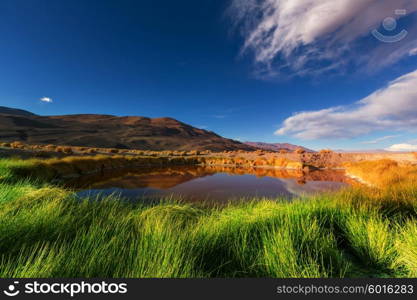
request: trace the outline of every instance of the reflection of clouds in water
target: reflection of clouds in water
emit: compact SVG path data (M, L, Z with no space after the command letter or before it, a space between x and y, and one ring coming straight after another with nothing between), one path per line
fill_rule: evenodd
M208 177L199 177L201 178L197 178L192 181L196 182L204 182L208 180Z
M336 190L346 185L338 181L338 176L331 176L327 173L323 173L323 177L312 176L320 174L312 173L307 177L293 178L282 178L267 176L259 177L253 174L232 174L224 172L214 173L194 172L178 173L167 172L162 170L162 173L154 172L148 175L144 174L139 174L135 176L131 174L121 175L93 185L90 190L81 191L78 196L95 195L99 195L103 198L113 193L119 194L123 197L133 200L137 200L144 197L149 198L168 198L172 197L176 198L187 199L193 201L204 201L208 199L221 202L228 200L258 198L280 198L278 197L290 198L314 194L330 190ZM319 179L322 178L323 181L311 181ZM299 184L306 180L305 184ZM335 182L331 182L333 177Z
M285 185L286 190L292 194L298 196L312 195L328 191L334 191L346 186L347 184L339 182L312 181L309 181L304 184L299 184L296 180L292 179L280 179Z
M263 196L272 197L276 197L282 195L287 196L291 195L286 190L285 186L279 178L264 177L260 178L252 175L232 175L224 173L219 173L209 177L205 177L206 181L202 182L197 180L186 182L169 189L169 191L182 194L199 194L212 195L219 198L232 197L265 197Z

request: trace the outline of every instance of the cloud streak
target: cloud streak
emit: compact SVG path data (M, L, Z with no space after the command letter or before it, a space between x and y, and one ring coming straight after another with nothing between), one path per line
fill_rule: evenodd
M375 139L376 140L366 141L362 142L362 144L377 144L382 142L385 141L401 136L402 135L388 135L390 136L386 136Z
M417 127L417 70L398 78L390 83L385 87L379 90L350 106L342 106L332 107L316 111L300 112L285 120L282 127L275 133L279 135L291 135L303 139L351 138L370 133L374 131L391 130L415 130Z
M230 11L235 23L240 27L245 40L242 53L250 52L254 54L254 59L259 72L276 75L287 69L298 75L315 74L338 70L352 63L361 64L368 62L370 57L374 58L372 63L382 57L386 64L393 63L408 55L417 47L417 33L414 27L409 29L409 36L401 42L389 45L376 41L370 34L373 29L378 29L385 17L394 17L398 19L404 15L395 15L395 9L405 9L408 15L417 11L417 0L363 0L359 1L345 0L233 0ZM360 56L356 54L356 48L360 39L367 36L375 42L367 47L367 53Z
M400 152L405 151L403 152L413 151L417 151L417 145L411 144L395 144L391 146L385 149L385 150L395 152Z

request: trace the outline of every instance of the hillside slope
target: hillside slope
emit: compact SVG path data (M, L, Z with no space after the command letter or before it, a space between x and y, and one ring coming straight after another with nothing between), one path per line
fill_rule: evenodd
M36 115L32 113L24 110L11 108L2 106L0 106L0 114L10 114L14 115L29 116L34 116Z
M273 143L253 142L245 142L245 144L254 147L259 148L270 151L278 151L282 150L293 151L297 149L302 149L307 152L314 152L316 151L297 145L295 145L287 143Z
M210 131L196 128L171 118L121 117L109 115L98 115L94 114L84 115L38 116L25 111L0 107L0 141L20 141L31 144L49 144L96 147L153 150L210 150L214 151L235 150L255 150L252 147L233 140L224 138Z

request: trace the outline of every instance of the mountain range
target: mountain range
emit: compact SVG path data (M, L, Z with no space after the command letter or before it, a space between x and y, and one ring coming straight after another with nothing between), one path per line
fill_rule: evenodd
M40 116L27 111L5 107L0 107L0 142L20 141L31 144L47 144L128 149L155 150L210 150L214 151L237 150L253 151L255 148L237 141L221 137L213 132L196 128L171 118L152 118L131 116L121 117L111 115L89 114L50 116Z
M83 114L52 116L41 116L24 110L0 106L0 141L5 142L21 141L30 144L47 144L92 147L129 149L152 150L156 151L165 150L186 150L237 151L235 150L254 151L258 149L273 151L278 151L282 149L290 151L301 148L308 152L315 152L303 147L286 143L278 143L272 144L257 142L248 142L244 143L223 137L211 131L200 129L171 118L150 118L139 116L129 116L121 117L112 115L94 114Z
M307 152L314 152L316 151L301 146L287 143L274 143L254 142L245 142L246 145L257 148L269 151L275 151L286 150L290 152L294 151L298 149L302 149Z

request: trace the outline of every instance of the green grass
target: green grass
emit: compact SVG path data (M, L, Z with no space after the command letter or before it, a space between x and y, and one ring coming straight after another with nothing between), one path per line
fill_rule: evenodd
M210 208L170 201L150 205L132 204L113 196L102 200L88 199L78 200L73 193L60 187L29 180L19 180L9 176L7 163L0 161L0 214L0 277L124 277L139 278L253 277L417 277L417 206L415 198L417 187L404 190L392 189L379 193L374 190L357 188L336 193L301 199L292 202L260 200ZM14 161L15 166L21 164L25 167L28 162Z
M407 271L407 276L414 278L417 278L417 223L413 220L409 220L399 231L399 238L395 241L395 245L398 255L398 262L404 266Z

